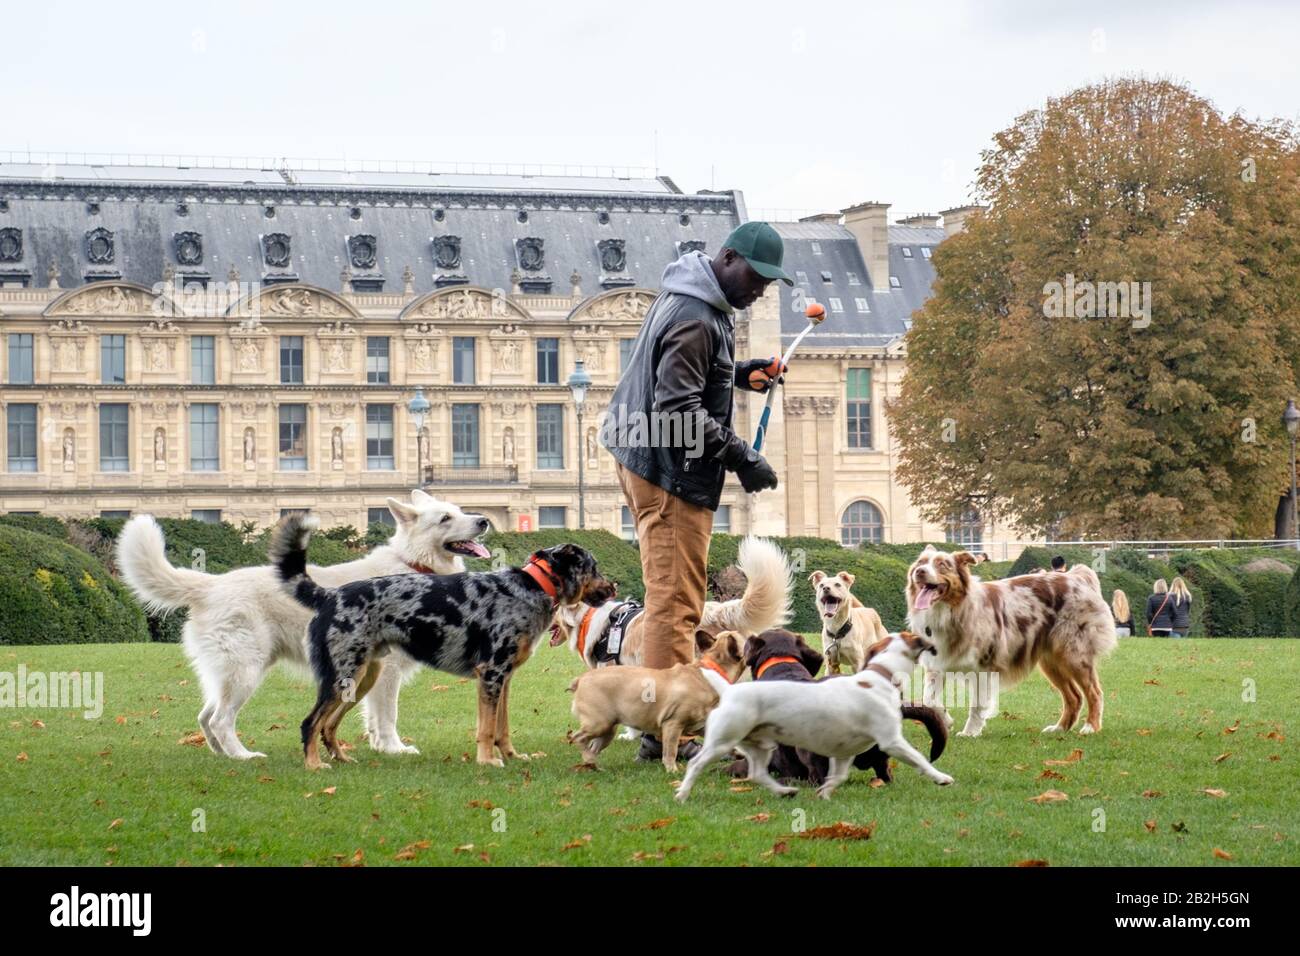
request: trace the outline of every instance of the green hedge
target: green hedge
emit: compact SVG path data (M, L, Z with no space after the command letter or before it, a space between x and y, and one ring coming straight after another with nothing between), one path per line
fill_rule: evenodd
M19 528L51 537L65 542L68 537L67 527L60 519L43 515L3 514L0 518L0 525Z
M144 613L122 585L113 579L103 564L88 554L49 535L0 524L0 645L148 641L149 635Z
M1286 593L1286 620L1285 633L1289 636L1300 637L1300 568L1291 577Z

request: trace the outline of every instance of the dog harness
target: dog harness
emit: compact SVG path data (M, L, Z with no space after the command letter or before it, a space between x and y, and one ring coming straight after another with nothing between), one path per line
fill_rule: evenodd
M768 669L778 664L787 663L801 664L802 663L798 658L791 656L777 656L770 658L760 665L754 676L754 680L759 680Z
M558 606L557 593L557 584L548 562L537 554L533 554L528 560L522 569L524 573L532 578L552 600L552 614Z
M643 606L634 601L626 601L615 607L608 619L608 626L594 644L592 650L592 658L596 666L611 664L616 665L621 664L622 641L633 620L644 610ZM581 649L583 639L580 631L579 645Z

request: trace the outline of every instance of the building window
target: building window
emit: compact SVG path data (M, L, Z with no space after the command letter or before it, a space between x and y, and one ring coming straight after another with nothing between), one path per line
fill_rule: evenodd
M853 449L872 449L871 412L871 370L864 368L850 368L847 373L846 392L847 446Z
M557 404L539 404L536 408L537 454L536 465L538 469L560 469L564 468L563 455L563 418L564 406Z
M280 341L280 381L285 384L302 384L304 380L304 348L302 336L281 336Z
M128 510L104 510L100 512L100 518L111 520L120 520L125 521L131 517L131 512Z
M101 384L125 384L125 374L126 352L124 335L101 335Z
M190 405L190 467L192 471L218 471L220 466L219 452L218 405L204 403Z
M880 510L871 502L859 500L849 505L841 520L841 543L848 547L855 547L861 544L877 544L883 542L883 522Z
M846 274L849 286L857 286L861 285L858 273L849 270Z
M377 524L394 529L396 528L396 521L391 512L387 507L373 507L367 509L367 527L372 526Z
M889 283L891 288L901 288L901 283L897 276L890 275L889 279Z
M855 297L855 306L858 312L863 313L869 313L870 311L868 299L864 297Z
M215 364L215 336L191 336L191 374L192 384L201 385L216 385Z
M9 404L7 409L8 457L8 472L34 472L38 470L37 459L37 406L33 404Z
M821 255L822 253L820 242L814 240L810 242L811 250L814 255Z
M395 468L394 459L394 430L393 405L366 405L366 441L367 469L376 470L391 470Z
M559 338L539 338L536 342L536 358L537 384L559 384Z
M958 514L950 517L946 524L945 535L948 543L971 547L983 544L983 529L981 517L977 508L969 504Z
M125 404L104 404L99 407L100 441L100 471L129 471L129 407Z
M381 336L372 336L367 338L366 368L368 384L388 384L390 380L389 338Z
M222 517L222 513L220 509L196 509L191 511L191 519L205 523L212 524L217 524L221 523Z
M825 270L819 272L821 280L824 284L829 284L833 282L832 272Z
M14 384L34 384L34 339L32 333L10 333L8 339L9 383Z
M307 406L302 404L286 404L279 406L278 413L279 435L279 469L289 471L307 470L306 434Z
M621 507L621 537L626 540L635 541L637 537L635 523L629 507L625 505Z
M831 307L831 311L837 313L841 313L844 311L842 301L839 297L829 297L828 301Z
M712 529L713 533L731 534L731 505L720 505L714 514L713 524Z
M625 339L619 339L619 372L620 376L625 373L633 351L635 339Z
M475 404L453 404L451 413L452 423L452 468L478 468L480 463L479 422L479 406Z
M557 528L563 528L567 526L566 521L567 509L562 506L540 506L538 510L538 529Z
M913 254L911 248L904 245L901 249L902 254L904 258L912 258Z
M930 260L932 253L931 247L922 247L922 254L925 259Z
M475 339L471 337L453 337L453 383L472 385L476 382L475 371Z
M809 285L806 271L796 270L796 276L797 284L807 286Z

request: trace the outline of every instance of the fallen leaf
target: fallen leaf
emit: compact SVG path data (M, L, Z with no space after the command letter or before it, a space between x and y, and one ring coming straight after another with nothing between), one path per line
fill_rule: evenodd
M1029 798L1027 802L1032 802L1040 804L1065 801L1069 799L1068 794L1058 790L1050 789L1033 798Z
M663 852L655 853L651 853L644 851L635 851L632 855L633 862L641 862L647 860L660 860L664 858Z
M490 810L495 809L494 804L487 800L476 799L470 801L467 805L468 808L478 808Z
M1136 731L1137 736L1150 736L1152 732L1149 728L1141 728Z
M115 717L115 723L119 725L125 725L127 722L127 717L119 715Z
M1229 727L1224 727L1223 734L1227 735L1234 734L1239 729L1240 723L1240 718Z
M19 752L17 755L17 762L29 762L29 757L26 752Z
M206 739L203 733L195 731L187 734L177 741L179 745L201 747L206 746Z
M451 688L447 685L434 684L430 689L435 692L442 691L446 691Z
M394 855L393 860L404 861L414 860L418 857L415 852L410 850L402 850L395 854Z
M1227 792L1221 789L1213 788L1205 788L1200 791L1208 796L1216 798L1227 797Z
M780 855L786 853L788 850L788 843L784 841L778 841L773 846L769 854L774 855Z
M471 852L474 848L474 844L470 843L453 848L453 852L457 854L464 852Z
M269 776L262 776L258 778L258 782L263 783L269 783L274 781L274 778Z
M879 788L885 786L884 781L878 777L875 777L870 780L868 784L869 788Z
M841 821L831 825L813 828L796 835L802 839L864 840L870 839L876 828L876 820L863 826Z
M1022 764L1014 764L1012 768L1018 771L1023 771L1028 769L1028 765Z
M1057 760L1044 760L1045 766L1066 766L1078 762L1084 755L1084 750L1075 747L1066 758Z
M1216 847L1212 851L1215 858L1226 860L1233 860L1233 854Z
M1064 774L1048 769L1039 774L1038 779L1050 779L1065 780L1067 779Z
M1158 798L1163 796L1163 792L1156 790L1150 789L1143 791L1142 796L1145 798Z
M1144 684L1149 685L1155 686L1159 686L1160 684L1159 680L1153 679L1144 680Z
M46 725L42 720L38 719L34 719L31 725L33 728L40 729L44 729Z
M652 830L661 829L670 825L675 822L676 817L670 817L666 818L661 818L644 824L636 825L632 825L626 828L632 830Z
M767 823L770 819L770 814L766 813L759 813L745 818L749 821L757 823Z
M1153 833L1157 831L1158 824L1156 820L1149 820L1144 822L1144 826L1149 833Z
M116 818L109 824L108 829L113 830L121 826L124 822L124 818Z
M581 848L585 847L585 842L579 839L575 839L564 845L561 849L565 851Z
M729 788L732 793L743 793L752 791L754 787L747 785L733 785Z
M1016 862L1013 866L1020 867L1048 867L1049 865L1048 861L1040 859L1028 859Z
M1232 752L1225 752L1214 758L1214 763L1220 763L1229 758L1232 754Z
M337 786L333 786L325 788L320 792L324 795L328 795L332 796L336 794Z

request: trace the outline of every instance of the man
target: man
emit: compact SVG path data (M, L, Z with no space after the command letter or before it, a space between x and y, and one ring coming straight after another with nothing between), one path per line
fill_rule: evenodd
M713 259L700 252L689 252L668 266L662 278L662 291L650 308L611 402L601 439L617 461L617 474L637 530L645 585L644 666L664 669L693 660L694 636L705 602L707 560L712 526L727 471L734 471L748 493L777 487L777 476L767 461L733 431L733 387L765 393L785 370L777 358L734 361L734 310L749 308L775 279L794 285L782 268L783 243L768 223L750 222L735 228ZM643 737L640 759L656 759L657 740Z
M1051 560L1051 568L1053 572L1057 572L1064 573L1066 570L1066 559L1060 555L1056 555Z

